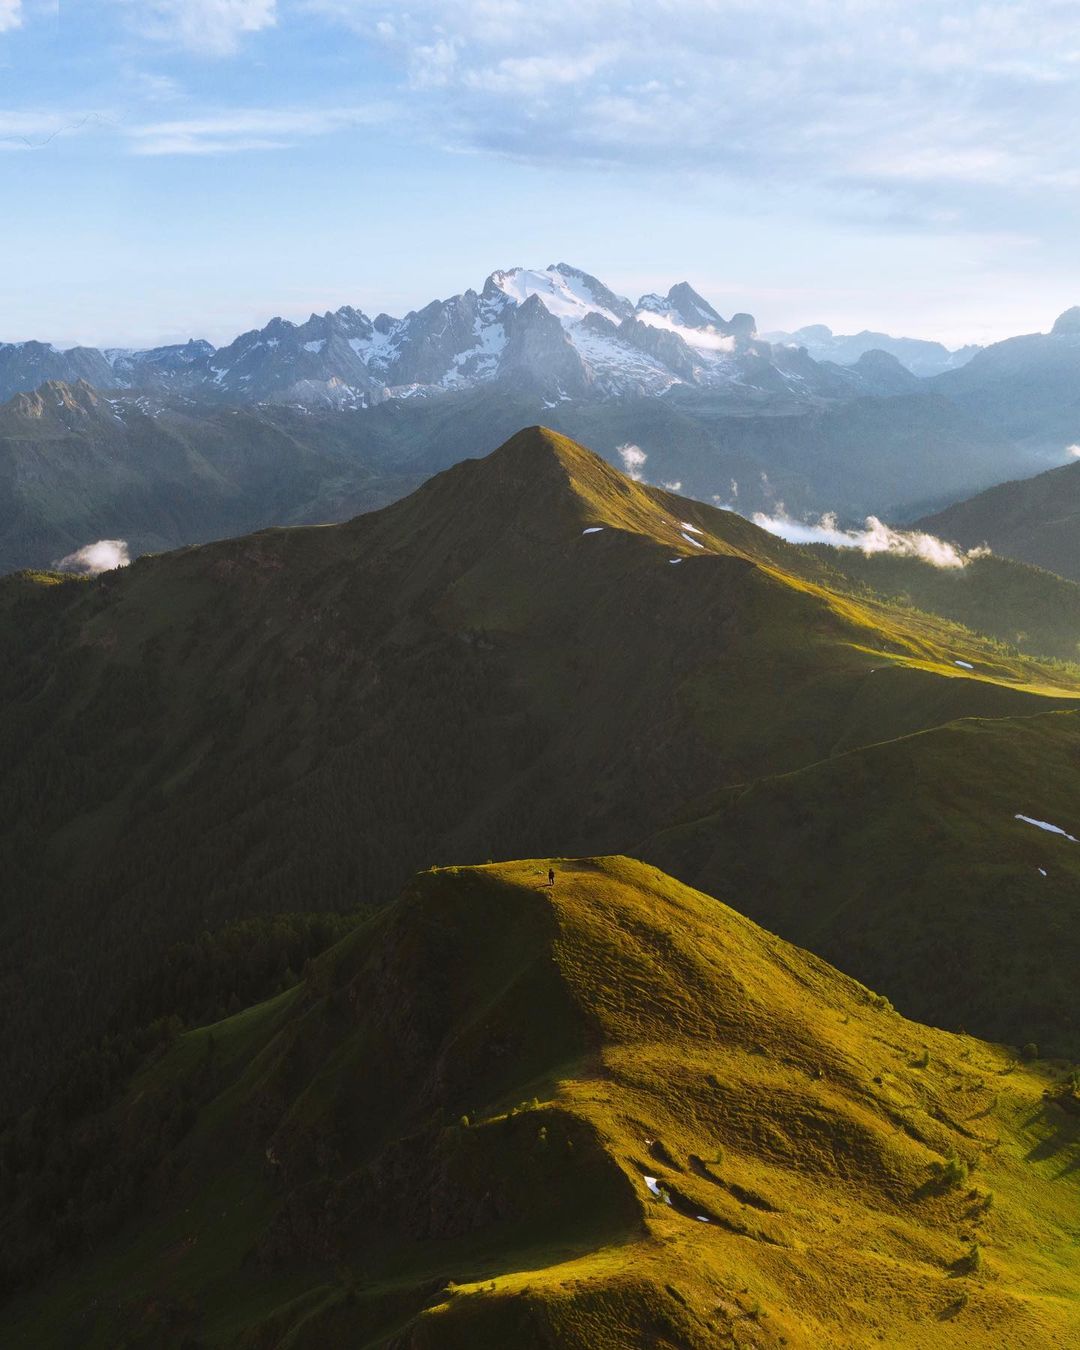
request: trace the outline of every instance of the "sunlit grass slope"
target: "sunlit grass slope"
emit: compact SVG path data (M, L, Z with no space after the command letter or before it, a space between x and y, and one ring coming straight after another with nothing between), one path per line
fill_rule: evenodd
M272 1347L526 1347L757 1346L1069 1347L1080 1333L1075 1234L1080 1188L1080 1120L1042 1098L1056 1073L989 1044L909 1023L870 991L722 905L645 865L621 857L554 862L556 886L546 887L547 859L423 873L392 906L314 962L296 989L217 1025L190 1033L132 1082L111 1128L146 1130L164 1093L180 1090L191 1104L191 1125L161 1159L138 1223L0 1315L4 1345Z
M990 554L972 557L961 566L938 567L917 557L884 552L867 555L858 550L814 547L811 551L845 576L873 590L895 607L908 605L953 620L1023 652L1075 664L1080 657L1080 584L1039 568Z
M814 554L774 538L742 518L630 480L586 449L539 427L518 434L487 459L458 464L403 501L340 526L273 531L142 560L90 583L23 574L0 583L0 865L12 900L0 916L0 991L13 1022L3 1053L17 1097L36 1088L74 1038L98 1034L135 974L169 944L241 915L350 908L386 896L416 869L450 859L629 850L724 786L797 770L843 751L968 717L994 718L1078 705L1076 670L1023 656L954 624L859 592Z

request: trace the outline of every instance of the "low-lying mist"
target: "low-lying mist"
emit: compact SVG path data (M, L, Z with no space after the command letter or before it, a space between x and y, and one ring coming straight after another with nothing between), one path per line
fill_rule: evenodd
M128 544L125 540L113 539L102 539L81 548L54 563L55 570L86 575L95 574L126 566L130 563Z
M752 518L754 524L794 544L823 544L835 547L857 549L867 554L890 553L899 556L916 557L936 567L947 568L962 568L972 559L985 555L989 550L981 548L966 551L936 537L922 532L893 529L875 516L867 516L862 529L842 529L833 514L824 514L816 523L793 520L782 511L776 514L755 513Z

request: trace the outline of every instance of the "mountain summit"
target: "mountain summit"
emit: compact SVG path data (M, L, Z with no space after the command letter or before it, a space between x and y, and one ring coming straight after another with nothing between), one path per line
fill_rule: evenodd
M434 1350L511 1345L530 1350L632 1350L645 1345L704 1350L720 1345L979 1347L1066 1345L1076 1310L1062 1292L1073 1250L1078 1174L1069 1162L1078 1132L1061 1106L1035 1125L1031 1113L1053 1081L1045 1065L1018 1064L1004 1049L909 1022L866 988L704 895L628 857L545 858L485 866L429 869L394 901L316 959L276 998L174 1040L84 1126L77 1181L57 1232L65 1252L78 1252L0 1321L0 1339L14 1344L98 1344L207 1345ZM61 1210L55 1178L30 1157L0 1227L1 1255L18 1263L26 1218Z

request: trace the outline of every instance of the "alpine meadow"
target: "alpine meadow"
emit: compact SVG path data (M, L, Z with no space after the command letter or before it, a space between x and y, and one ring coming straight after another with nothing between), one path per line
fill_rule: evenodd
M870 0L865 4L475 0L0 0L0 957L0 1346L38 1350L1074 1350L1080 1339L1080 287L1074 225L1080 206L1080 17L1067 2Z

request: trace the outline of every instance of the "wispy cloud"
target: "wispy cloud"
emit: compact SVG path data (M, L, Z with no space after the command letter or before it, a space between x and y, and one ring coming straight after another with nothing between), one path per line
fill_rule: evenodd
M632 443L626 443L616 448L623 465L624 472L633 480L640 482L645 481L643 470L648 457L647 453L639 446Z
M287 148L304 139L388 120L390 109L381 105L321 109L303 108L259 108L235 109L211 115L155 121L127 127L126 134L132 151L138 155L204 155Z
M0 0L0 33L12 30L22 25L22 0Z
M175 77L143 70L126 71L125 82L131 94L141 101L152 104L173 103L182 99L184 95L183 87Z
M937 0L879 0L841 5L824 0L668 0L662 5L633 5L613 0L413 0L406 9L377 0L306 0L306 9L348 27L384 52L412 91L427 98L431 129L441 139L527 161L707 171L795 183L809 179L841 195L864 194L860 205L942 227L960 226L985 207L984 193L1015 193L1018 186L1071 193L1079 183L1074 128L1080 116L1080 31L1075 0L984 0L944 8ZM943 185L957 186L966 197L944 210L937 197Z
M272 27L278 22L276 0L120 0L127 8L129 21L142 35L152 40L170 43L211 56L227 56L234 52L244 36Z

